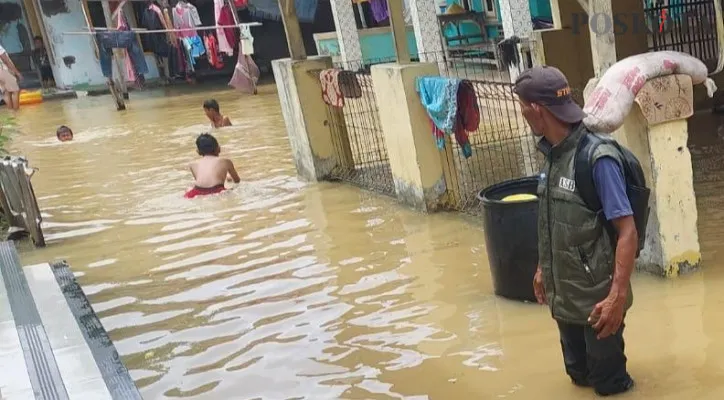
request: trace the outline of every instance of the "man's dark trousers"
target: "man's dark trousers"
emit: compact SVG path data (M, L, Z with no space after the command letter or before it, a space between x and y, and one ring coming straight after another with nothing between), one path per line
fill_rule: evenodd
M626 369L627 358L624 353L625 346L623 337L624 323L615 334L600 340L596 339L597 333L590 325L583 325L569 324L557 321L559 329L566 371L576 385L583 386L592 386L599 395L611 395L624 392L631 388L633 382Z

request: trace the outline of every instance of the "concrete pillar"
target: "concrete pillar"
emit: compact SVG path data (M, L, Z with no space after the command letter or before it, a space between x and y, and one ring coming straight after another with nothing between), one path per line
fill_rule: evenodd
M420 62L437 62L442 66L444 66L443 58L442 37L437 17L437 11L438 7L435 0L410 0L410 13L415 34L418 53L420 58Z
M594 68L595 76L600 77L616 62L616 43L613 26L613 21L612 0L591 0L588 2L590 19L589 22L592 59Z
M591 51L591 43L589 30L586 26L587 14L578 1L574 0L551 0L551 6L555 28L546 30L539 30L531 32L531 40L530 44L534 65L553 65L560 69L566 76L573 91L573 95L576 101L583 105L583 91L589 81L594 75ZM561 46L561 43L566 43L566 46Z
M596 76L600 77L616 62L631 55L645 53L648 49L648 35L645 20L643 2L626 0L589 0L589 18L588 23L590 31L592 59Z
M522 39L528 39L533 31L529 2L528 0L500 0L499 3L504 35L507 38L516 36ZM520 149L523 161L523 170L526 176L532 175L537 172L537 166L534 159L534 154L529 150L534 147L535 139L532 135L526 134L520 140ZM524 68L524 64L525 57L520 51L520 45L518 48L518 55L521 63L517 66L512 65L508 67L509 75L511 82L515 82L519 74Z
M514 36L524 39L528 39L533 31L529 0L500 0L500 12L502 21L504 36L507 38ZM522 68L522 65L509 67L510 79L514 82ZM524 55L519 53L521 63L524 59Z
M273 61L272 65L283 115L297 172L304 179L311 181L321 180L328 176L332 169L339 165L341 157L336 152L332 139L332 134L328 120L327 106L322 99L318 71L332 67L332 57L312 57L305 60L282 59Z
M340 56L343 62L358 61L362 61L362 54L357 26L354 14L353 5L351 1L347 0L330 0L331 7L336 30L337 38L340 50Z
M440 153L432 136L431 126L425 110L421 104L416 90L415 81L418 76L438 75L438 65L430 63L415 63L411 64L388 64L374 65L371 70L375 96L377 98L381 124L387 148L397 196L400 201L421 211L434 211L440 207L446 193L445 172Z
M646 244L637 262L637 268L662 276L677 275L698 268L701 258L697 227L697 210L694 190L691 157L687 147L688 132L687 118L693 115L693 90L691 78L687 75L671 75L653 79L647 82L639 92L635 103L621 128L614 132L614 137L636 155L642 164L648 185L652 189L651 210L648 223Z

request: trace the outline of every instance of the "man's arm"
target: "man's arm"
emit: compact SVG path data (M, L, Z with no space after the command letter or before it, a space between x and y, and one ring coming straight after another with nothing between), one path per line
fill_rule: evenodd
M225 116L223 126L232 126L232 124L229 118Z
M600 338L604 338L617 332L623 320L623 313L628 295L629 282L634 266L636 252L638 244L638 237L630 202L627 196L625 178L622 168L613 158L605 157L598 160L594 166L594 182L606 219L611 222L616 230L617 234L613 280L609 294L606 299L596 305L589 320L599 319L592 325L598 332Z
M616 246L615 265L611 293L616 293L617 297L621 297L623 302L627 298L630 279L635 263L635 257L638 245L638 236L633 216L628 216L615 219L612 222L618 233L618 238Z
M228 173L231 177L234 183L240 183L240 178L234 166L232 161L227 159L227 165Z

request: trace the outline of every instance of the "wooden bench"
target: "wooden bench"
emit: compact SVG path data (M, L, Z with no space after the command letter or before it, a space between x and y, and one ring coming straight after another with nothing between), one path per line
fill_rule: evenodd
M473 57L476 63L498 66L496 46L493 40L488 37L486 27L491 25L490 20L486 17L485 13L468 11L468 12L457 14L448 14L438 15L438 20L443 38L443 49L447 60L469 58L465 56L471 53L478 53ZM471 23L477 26L479 32L475 33L462 33L461 26L466 23ZM455 28L456 35L446 35L446 29L451 26ZM489 58L480 53L490 54L493 58Z

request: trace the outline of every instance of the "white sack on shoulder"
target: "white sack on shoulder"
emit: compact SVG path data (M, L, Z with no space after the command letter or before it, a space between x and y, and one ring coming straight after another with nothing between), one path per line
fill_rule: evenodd
M625 117L629 113L638 92L648 80L656 77L674 74L683 74L691 76L693 84L705 84L709 97L712 97L717 88L713 81L707 77L708 73L706 65L698 59L688 54L674 51L658 51L630 56L616 63L608 69L586 101L584 111L587 115L583 122L592 131L603 133L611 133L622 125Z

